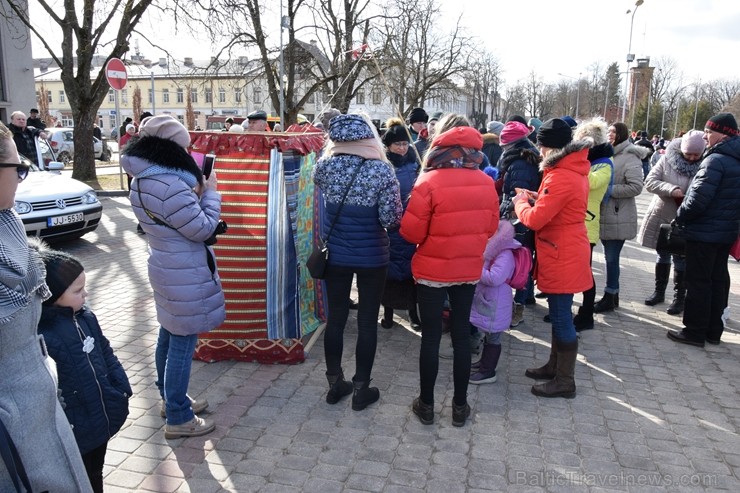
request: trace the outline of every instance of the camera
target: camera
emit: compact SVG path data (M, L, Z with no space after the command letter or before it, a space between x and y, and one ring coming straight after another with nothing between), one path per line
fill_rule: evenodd
M206 240L205 243L207 245L213 245L217 243L217 239L218 235L225 234L228 230L228 225L224 220L219 220L215 230L211 237Z

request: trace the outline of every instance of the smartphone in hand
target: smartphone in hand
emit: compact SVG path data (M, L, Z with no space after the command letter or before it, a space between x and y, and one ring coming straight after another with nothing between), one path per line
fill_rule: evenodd
M203 163L203 167L202 169L204 177L207 180L215 166L216 156L213 154L207 154L204 158Z

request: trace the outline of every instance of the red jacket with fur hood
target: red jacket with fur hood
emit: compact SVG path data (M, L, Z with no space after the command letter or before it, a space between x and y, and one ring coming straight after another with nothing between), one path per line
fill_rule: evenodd
M483 264L483 254L488 239L497 229L499 220L498 199L493 179L475 167L445 167L425 170L416 181L405 213L402 219L400 233L409 242L418 245L412 260L412 272L415 279L446 283L475 282L479 280ZM481 150L482 140L478 131L469 127L457 127L437 136L432 143L432 147L460 147Z
M560 150L553 151L542 163L543 178L538 191L538 197L532 206L525 200L519 200L515 206L516 215L524 225L535 231L536 262L534 276L541 291L550 294L566 294L586 291L593 285L590 264L590 246L584 219L586 215L589 188L588 177L590 166L588 159L588 141L573 141Z

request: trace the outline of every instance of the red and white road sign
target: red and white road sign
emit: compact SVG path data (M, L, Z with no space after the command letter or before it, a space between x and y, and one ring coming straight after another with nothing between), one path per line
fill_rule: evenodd
M127 72L124 64L119 58L112 58L107 63L105 71L106 77L111 87L116 90L120 90L124 89L127 83Z

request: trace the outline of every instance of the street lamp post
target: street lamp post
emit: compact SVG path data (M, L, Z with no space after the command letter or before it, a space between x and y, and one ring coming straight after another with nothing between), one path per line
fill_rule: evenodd
M640 5L644 4L644 0L638 0L635 2L635 6L634 10L628 10L627 13L632 13L630 25L630 30L628 50L627 59L626 57L627 65L627 72L629 72L631 62L634 60L635 56L632 52L631 48L633 31L633 27L635 14ZM624 121L626 116L626 104L628 100L627 96L625 96L625 104L622 110L622 121ZM629 91L629 79L627 76L625 79L625 95L627 95Z

